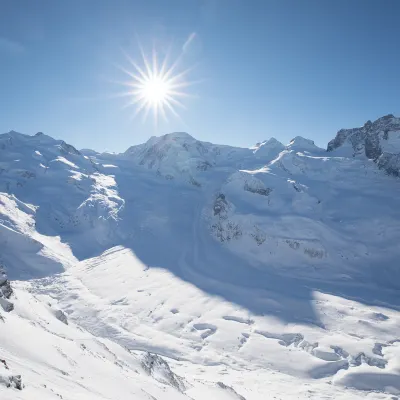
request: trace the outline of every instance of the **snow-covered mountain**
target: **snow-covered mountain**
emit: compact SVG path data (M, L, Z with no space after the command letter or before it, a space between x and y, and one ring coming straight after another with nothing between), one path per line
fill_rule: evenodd
M367 121L363 127L352 129L344 129L339 131L336 136L328 145L328 151L339 149L348 156L351 154L354 157L364 156L376 162L380 168L384 169L388 173L396 176L400 176L400 118L396 118L391 113L373 122Z
M183 178L196 186L201 186L201 182L210 180L209 174L206 175L202 172L224 169L228 171L249 167L254 167L256 163L262 166L275 157L286 147L274 138L259 144L252 148L239 148L198 141L187 133L178 132L165 135L161 137L152 137L144 144L130 147L124 154L134 163L154 171L159 175L168 180Z
M0 136L0 315L0 399L13 399L202 399L236 399L297 398L388 399L400 393L400 247L399 171L400 147L400 120L390 115L356 129L340 130L326 150L315 146L314 141L297 136L287 146L272 138L247 149L201 142L186 133L175 133L153 138L120 154L98 153L88 149L82 150L40 133L32 137L11 131Z

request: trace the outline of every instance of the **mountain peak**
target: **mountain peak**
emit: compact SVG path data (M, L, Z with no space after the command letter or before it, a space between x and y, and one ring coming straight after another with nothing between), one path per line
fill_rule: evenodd
M181 140L196 140L194 137L189 134L185 132L171 132L160 137L164 139Z
M295 136L286 147L290 150L302 151L306 151L319 150L321 149L317 146L316 146L313 140L307 139L301 136Z
M10 130L10 131L4 134L7 138L8 137L21 140L31 140L50 141L48 140L54 141L55 139L49 136L44 134L43 132L39 132L34 135L30 135L18 132L14 130Z
M270 138L261 143L261 145L283 145L280 141L273 137Z
M23 134L14 130L10 130L10 131L2 135L13 138L28 138L31 136L24 134Z
M259 156L270 155L271 151L277 153L283 150L284 150L285 146L279 141L276 138L272 137L260 143L257 143L255 146L251 147L251 149L255 155Z
M375 161L380 168L384 169L388 173L396 176L400 174L400 164L399 160L400 148L400 118L395 117L392 113L379 118L373 122L367 121L362 127L350 129L343 129L339 130L335 138L328 143L327 151L332 151L340 149L341 153L348 156L362 156Z

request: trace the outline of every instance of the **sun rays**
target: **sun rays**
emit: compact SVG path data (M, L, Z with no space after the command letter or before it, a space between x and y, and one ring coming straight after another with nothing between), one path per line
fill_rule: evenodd
M181 120L178 109L185 109L183 102L183 98L192 97L187 91L187 87L194 83L187 80L187 75L193 68L189 68L184 70L179 69L182 53L174 62L170 63L169 51L160 64L157 54L154 48L150 58L146 56L142 48L140 46L141 60L140 64L133 60L128 54L124 53L130 64L130 69L118 66L130 79L121 83L130 89L119 96L128 97L128 101L125 106L136 108L132 116L135 119L139 114L145 122L151 113L156 126L160 118L168 122L168 117L171 115Z

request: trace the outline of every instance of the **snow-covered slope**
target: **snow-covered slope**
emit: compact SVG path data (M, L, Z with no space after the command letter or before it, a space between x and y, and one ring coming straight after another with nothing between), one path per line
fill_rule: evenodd
M112 227L118 219L118 212L124 207L124 200L120 198L114 189L115 183L113 176L107 172L112 169L107 166L99 166L90 158L82 154L72 146L64 142L39 133L34 136L23 135L15 132L11 132L0 136L0 191L15 197L19 205L26 203L29 209L28 214L33 215L31 224L35 224L35 230L47 236L54 236L61 235L66 238L71 235L83 242L86 250L89 245L91 252L108 245L113 236Z
M111 340L93 335L72 321L61 312L56 302L51 296L45 295L38 296L30 293L31 288L21 282L14 288L14 310L0 319L1 356L0 361L0 395L2 400L31 399L97 400L108 399L172 400L204 398L208 391L213 391L219 399L235 399L227 387L205 381L191 383L174 372L176 366L172 366L160 356L143 351L130 350L117 344ZM226 380L221 376L221 383Z
M285 150L274 160L262 169L249 171L245 170L232 174L221 187L205 211L212 234L234 253L248 261L252 260L260 269L267 268L297 274L315 279L345 279L369 281L400 288L398 261L400 257L398 242L400 236L399 213L397 202L400 197L399 181L380 172L373 163L365 160L329 157L318 150L312 155L309 151Z
M382 166L385 158L392 166L399 154L396 138L400 131L397 119L390 115L358 129L340 131L325 151L306 138L296 137L286 146L272 138L247 149L200 142L184 132L154 138L121 154L78 151L72 146L42 134L30 137L14 132L0 135L0 295L0 306L0 398L126 399L131 397L141 399L219 399L364 398L387 399L400 393L400 267L399 182L392 170ZM9 296L8 281L1 272L5 268L15 293ZM23 390L18 390L18 375L22 375Z

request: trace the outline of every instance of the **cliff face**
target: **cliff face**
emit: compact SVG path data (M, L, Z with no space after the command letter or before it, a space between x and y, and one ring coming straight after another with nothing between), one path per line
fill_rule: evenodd
M363 127L351 129L343 129L339 131L334 139L328 143L327 151L343 150L347 150L352 152L353 157L361 156L365 156L377 163L378 167L385 170L389 175L400 176L400 118L397 118L390 114L380 118L373 122L367 121Z

